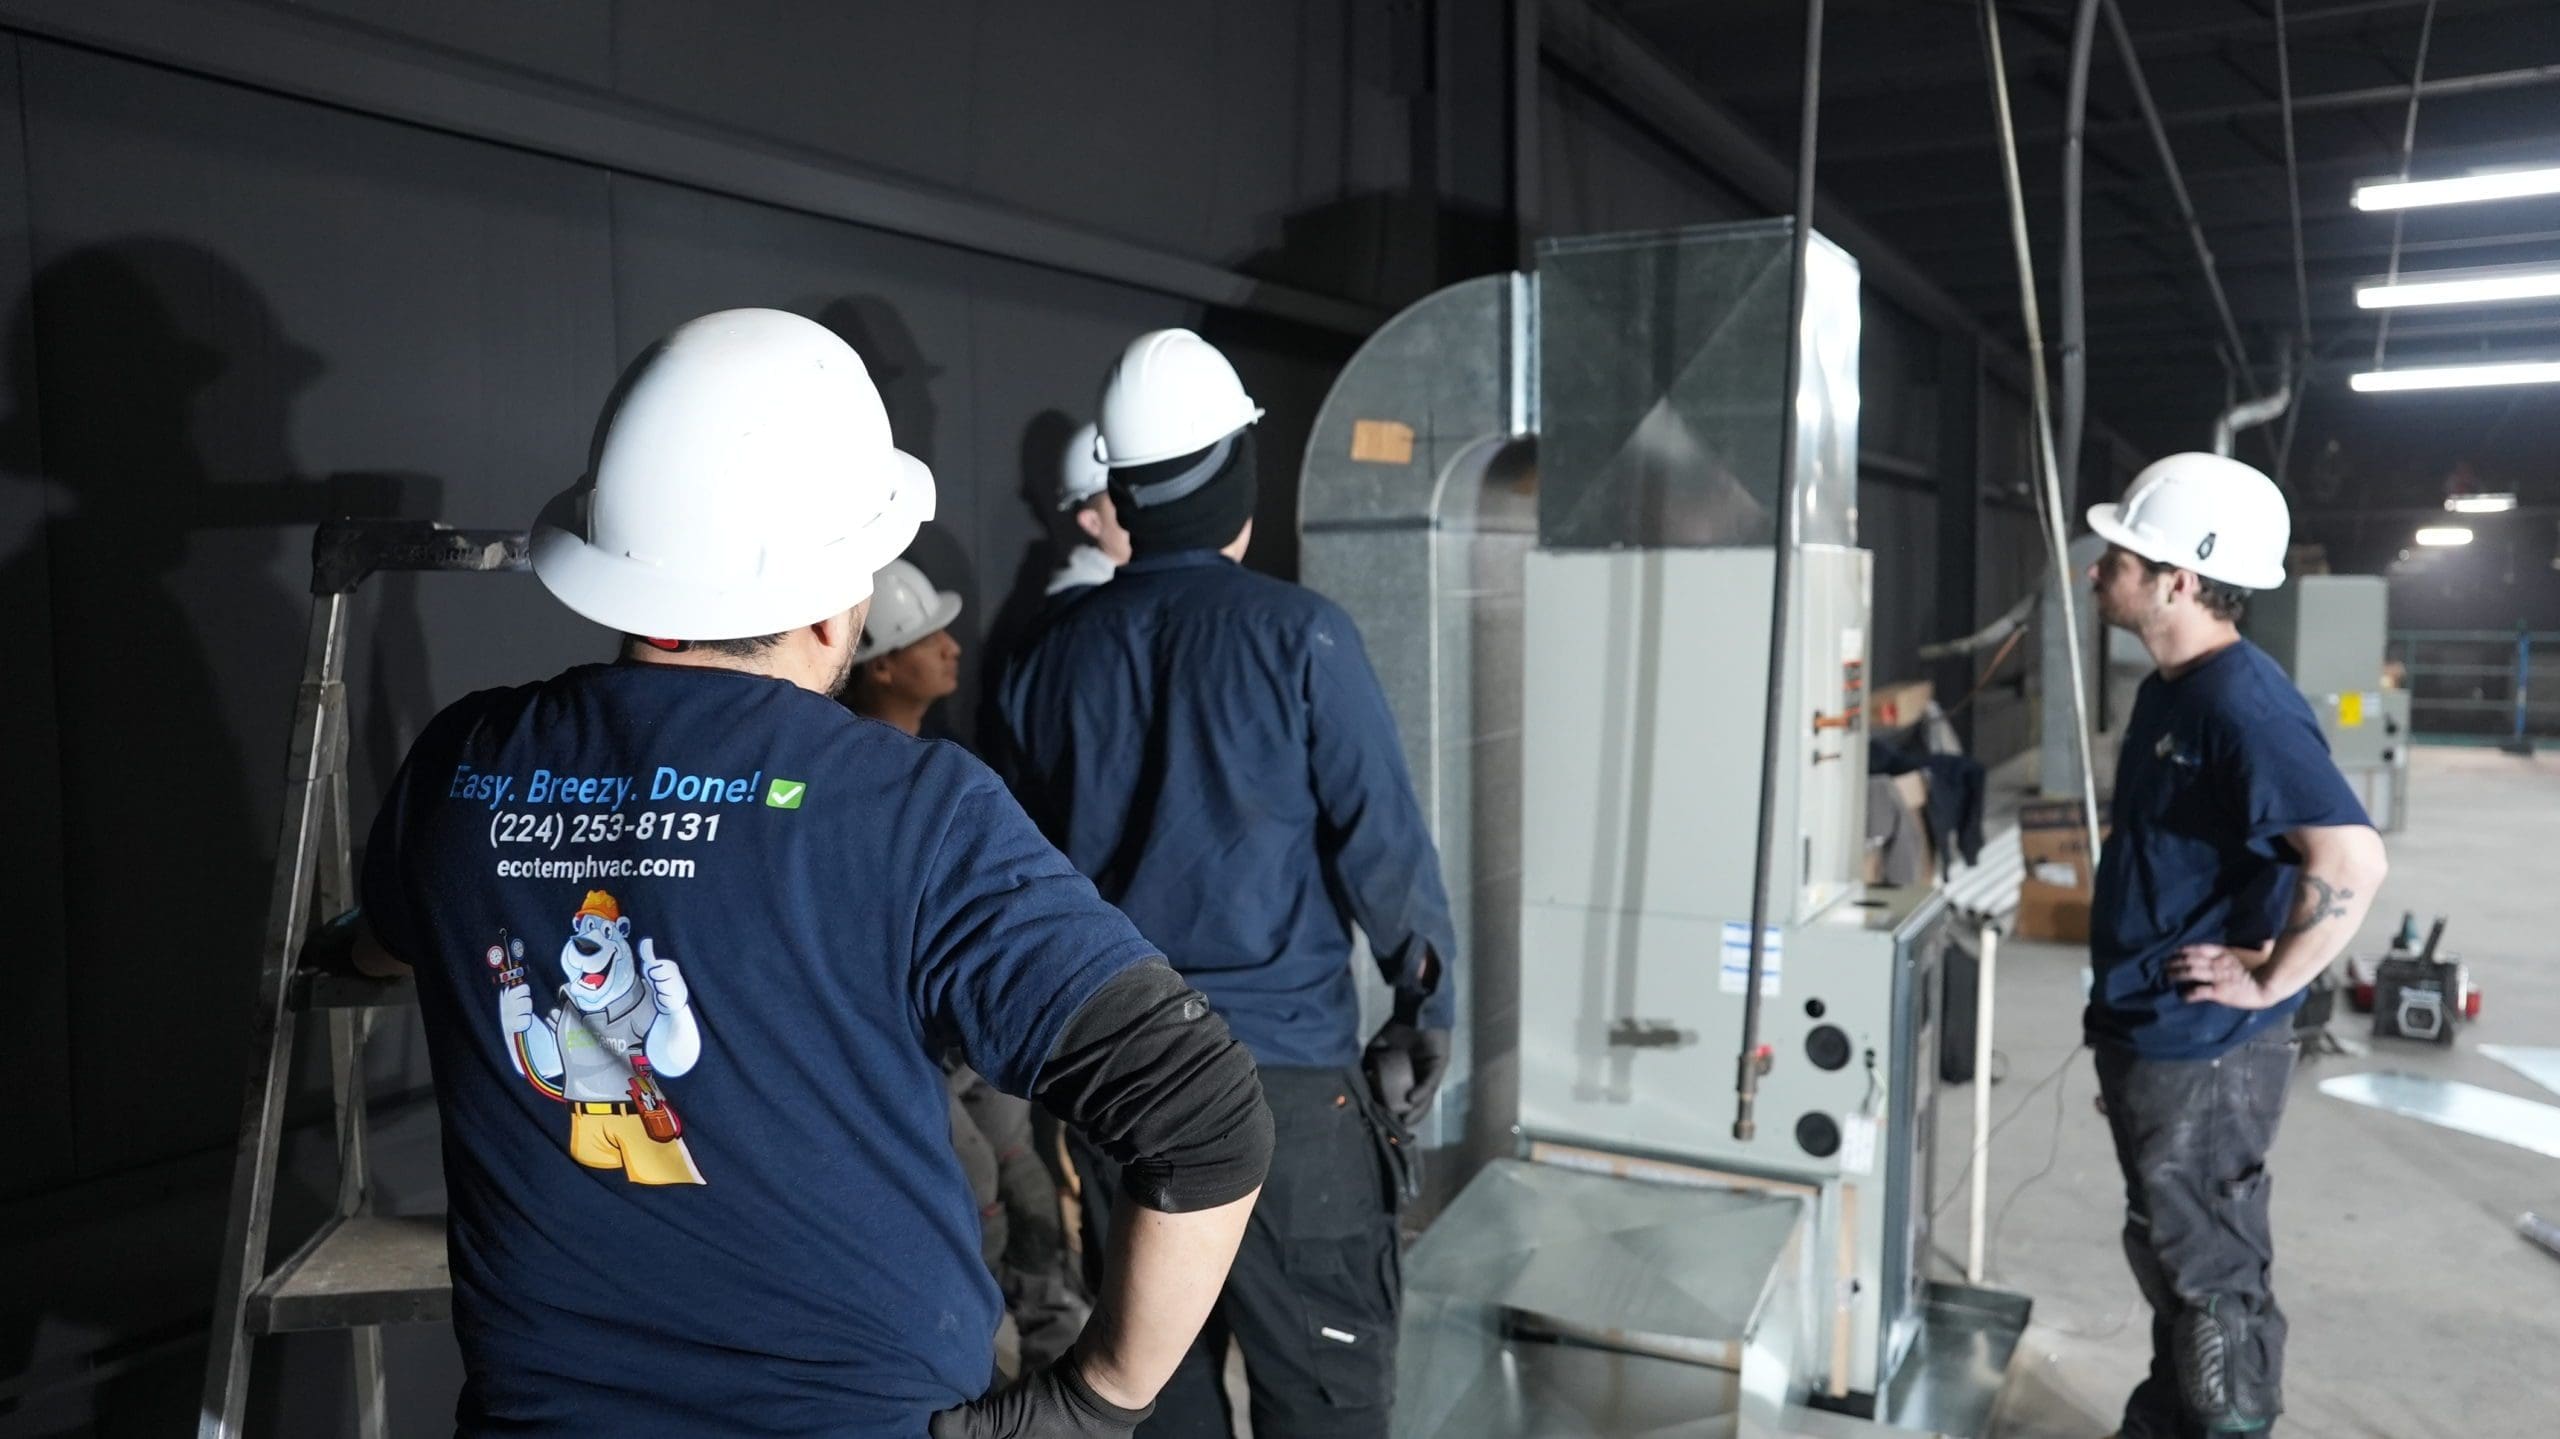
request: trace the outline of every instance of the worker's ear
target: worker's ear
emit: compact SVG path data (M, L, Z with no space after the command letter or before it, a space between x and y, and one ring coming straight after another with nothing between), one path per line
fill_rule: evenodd
M809 627L821 648L831 652L840 649L849 651L859 647L860 637L870 604L868 599L837 616L813 622Z
M1088 504L1079 507L1074 515L1076 527L1090 539L1098 543L1102 537L1102 520L1098 510L1095 506Z

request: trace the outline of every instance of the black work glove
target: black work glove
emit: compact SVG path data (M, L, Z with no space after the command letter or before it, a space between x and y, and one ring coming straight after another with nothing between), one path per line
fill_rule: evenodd
M1452 1039L1449 1030L1421 1028L1401 1017L1383 1025L1369 1043L1361 1061L1374 1095L1395 1124L1409 1131L1429 1110L1449 1067Z
M1012 1384L964 1405L933 1415L929 1428L930 1439L1122 1439L1153 1413L1154 1404L1135 1410L1121 1408L1100 1397L1083 1378L1077 1356L1072 1351Z

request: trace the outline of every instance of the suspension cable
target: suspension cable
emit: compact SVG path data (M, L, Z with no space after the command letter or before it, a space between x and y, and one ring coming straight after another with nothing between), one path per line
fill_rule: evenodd
M2422 17L2406 112L2398 178L2404 182L2410 178L2421 96L2436 9L2436 0L2427 0ZM2387 275L2387 281L2396 282L2399 275L2404 229L2408 210L2401 208L2393 211L2393 230ZM2380 313L2374 345L2373 368L2383 368L2387 343L2394 312L2386 307Z

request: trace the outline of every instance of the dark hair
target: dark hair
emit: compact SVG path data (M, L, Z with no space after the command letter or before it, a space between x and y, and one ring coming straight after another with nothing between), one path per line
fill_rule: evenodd
M779 646L785 637L782 632L760 636L713 640L677 641L678 649L698 650L734 658L751 659ZM624 647L627 653L635 647L664 650L668 647L660 641L634 635L624 635Z
M2198 574L2197 601L2208 613L2236 624L2242 620L2252 591ZM2142 562L2148 573L2155 576L2172 572L2184 567L2144 558Z

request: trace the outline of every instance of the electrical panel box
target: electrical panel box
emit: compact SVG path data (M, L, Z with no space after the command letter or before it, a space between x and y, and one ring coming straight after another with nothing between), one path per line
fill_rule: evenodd
M2408 692L2383 688L2382 669L2388 638L2388 583L2383 577L2362 575L2303 575L2277 589L2252 596L2245 624L2246 634L2291 675L2312 710L2340 770L2357 791L2378 829L2397 830L2404 817L2410 721Z
M2378 691L2388 637L2388 583L2383 577L2366 575L2301 575L2277 589L2251 595L2244 628L2252 640L2277 661L2308 695Z

